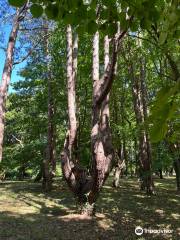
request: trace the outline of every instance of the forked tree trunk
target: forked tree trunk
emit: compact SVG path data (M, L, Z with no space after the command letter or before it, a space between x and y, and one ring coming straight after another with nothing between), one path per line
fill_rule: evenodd
M20 22L23 20L28 8L27 4L24 5L24 6L16 11L15 20L14 18L12 29L10 34L6 52L6 57L2 75L0 90L0 162L2 161L3 141L4 137L5 117L5 113L6 101L8 92L9 84L10 84L12 71L14 59L14 53L17 36L17 35L19 28Z
M103 93L103 89L101 89L101 86L106 84L107 79L106 79L105 75L99 80L99 34L100 33L96 32L93 42L93 101L92 124L91 140L92 148L92 158L93 186L88 199L90 204L92 205L94 204L103 185L108 176L110 171L112 167L112 163L114 159L114 152L112 144L112 140L109 119L109 91L102 97ZM107 35L104 40L104 75L108 70L109 65L110 67L109 60L109 40ZM115 58L115 62L110 64L114 64L111 74L114 79L114 74L116 62Z
M136 119L137 126L139 127L139 157L138 155L139 162L140 186L141 190L146 190L147 195L150 195L154 193L154 186L152 177L151 160L151 150L149 138L148 134L146 130L143 125L145 122L147 115L146 93L145 82L145 63L143 63L141 58L140 63L140 73L137 77L134 72L133 66L131 65L132 87L133 98L134 108Z
M92 156L92 167L89 176L86 170L79 166L75 160L75 155L73 151L75 147L75 142L77 131L75 87L74 69L73 52L73 43L71 26L67 26L67 74L68 96L68 105L69 127L67 133L63 151L61 154L61 161L63 174L71 190L72 190L81 206L82 213L90 215L94 213L94 205L101 189L109 173L114 155L111 139L111 134L109 124L109 97L108 97L114 77L115 64L116 64L118 44L121 37L123 37L125 33L113 39L113 51L111 61L108 65L108 57L105 53L105 63L107 66L105 71L101 79L99 79L99 34L97 31L93 40L93 71L92 75L93 81L93 95L92 118L91 146Z

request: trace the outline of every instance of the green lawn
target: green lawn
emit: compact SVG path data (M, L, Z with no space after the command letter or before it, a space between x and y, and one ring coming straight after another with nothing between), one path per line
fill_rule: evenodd
M97 214L93 219L76 214L76 208L73 197L69 192L65 183L61 181L57 181L54 190L48 194L41 192L41 184L26 182L6 182L0 183L0 240L77 240L107 240L160 239L180 239L180 235L178 237L178 230L180 234L180 224L179 224L180 211L179 196L175 189L175 180L171 178L162 180L156 179L155 183L157 194L152 197L148 197L139 191L137 179L122 179L120 188L114 190L111 186L111 180L107 183L102 192L97 205ZM144 228L159 229L171 229L174 233L166 234L144 234L140 237L136 236L134 232L135 226L140 226Z

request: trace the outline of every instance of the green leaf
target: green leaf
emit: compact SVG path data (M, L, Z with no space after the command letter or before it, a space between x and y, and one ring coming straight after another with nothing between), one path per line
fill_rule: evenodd
M172 25L173 25L178 21L178 17L175 12L172 12L169 16L169 20L171 24Z
M164 44L167 38L167 34L169 33L165 32L161 32L159 39L159 44L162 44L160 45Z
M19 7L23 6L26 2L28 0L8 0L10 5L17 7Z
M79 25L77 28L77 31L78 35L83 35L85 31L86 32L87 31L86 27L87 27L85 24L81 25L83 24Z
M43 14L43 10L42 6L35 4L33 4L30 9L30 11L33 16L33 17L37 18L41 16Z
M109 23L108 26L107 30L107 34L110 36L113 36L117 31L117 25L114 23Z
M138 28L139 25L137 21L133 21L130 25L130 28L132 32L136 32L138 29Z
M59 12L58 5L56 4L47 4L49 5L45 8L45 12L48 18L53 20L57 20L56 19L58 16Z
M127 25L126 14L125 12L121 12L119 15L120 27L122 30L126 30L127 29Z
M97 30L98 26L96 22L94 21L90 21L87 26L88 30L89 35L90 34L94 34Z
M152 128L150 130L150 135L151 141L155 143L161 141L165 136L167 132L168 128L167 123L162 124L161 122L154 124Z
M143 17L140 22L140 25L142 29L149 29L151 25L151 23L147 18Z

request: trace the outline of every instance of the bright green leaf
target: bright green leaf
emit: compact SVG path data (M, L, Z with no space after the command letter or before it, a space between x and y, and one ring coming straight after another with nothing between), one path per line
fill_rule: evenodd
M161 45L164 44L167 38L167 32L161 32L159 39L159 42Z

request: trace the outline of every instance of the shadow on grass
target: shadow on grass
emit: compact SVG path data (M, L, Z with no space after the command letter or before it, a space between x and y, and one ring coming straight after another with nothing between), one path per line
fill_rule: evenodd
M62 240L66 239L73 240L89 240L100 239L107 240L160 239L179 239L178 235L179 219L179 197L174 189L174 180L165 179L157 181L157 195L148 197L139 191L136 179L122 179L120 188L114 190L110 185L110 180L104 188L97 203L97 215L93 218L86 218L76 214L76 208L73 197L69 192L66 186L62 181L55 185L54 190L50 193L43 193L41 189L41 185L36 183L18 182L5 183L0 185L0 190L4 195L9 191L7 208L4 199L0 203L0 240ZM140 237L136 236L134 232L136 226L140 226L144 228L159 229L168 229L173 230L172 234L144 234ZM19 207L19 209L13 209L13 205Z

